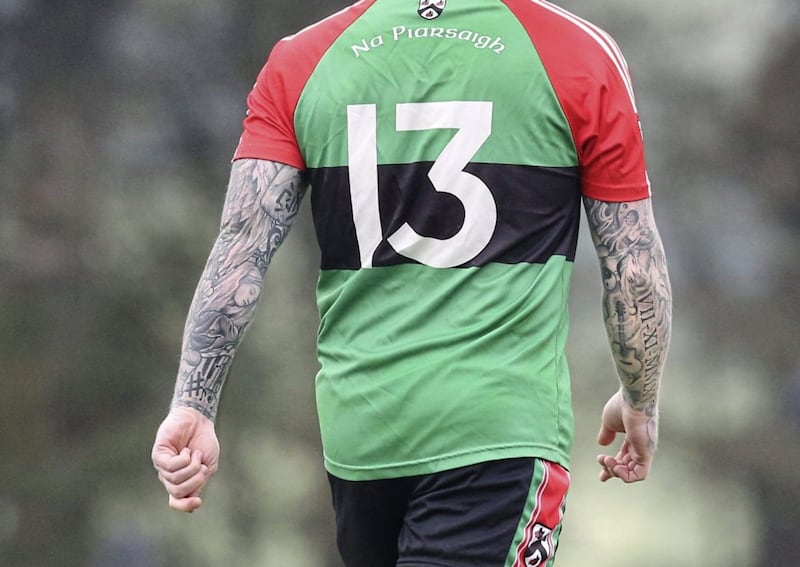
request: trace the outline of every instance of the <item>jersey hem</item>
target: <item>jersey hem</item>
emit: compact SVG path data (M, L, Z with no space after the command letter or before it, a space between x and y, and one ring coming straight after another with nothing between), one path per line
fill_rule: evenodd
M242 144L236 151L231 161L233 162L242 159L253 159L266 160L285 164L296 168L302 171L306 168L305 163L290 152L284 153L275 151L274 148L268 148L263 145L253 144Z
M598 201L611 202L625 202L642 200L651 197L650 188L646 185L622 186L616 186L591 184L584 181L581 190L582 195Z
M444 471L489 461L511 458L525 458L530 457L542 459L556 463L569 470L569 455L560 450L544 446L532 444L512 446L487 448L451 455L403 463L395 463L383 465L370 465L360 466L337 463L324 456L325 467L328 473L343 480L357 481L396 478L438 473Z

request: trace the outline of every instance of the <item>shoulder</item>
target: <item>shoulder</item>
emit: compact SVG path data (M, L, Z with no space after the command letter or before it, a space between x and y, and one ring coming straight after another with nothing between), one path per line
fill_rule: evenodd
M603 82L610 80L623 82L633 97L627 64L620 48L612 36L599 26L565 9L543 0L505 0L516 14L520 22L527 31L538 53L549 70L556 70L560 74L568 74L576 78L588 75Z
M265 65L262 69L256 82L256 87L276 89L291 100L296 101L309 78L328 49L339 36L377 0L362 0L278 41L272 49Z
M310 53L321 56L336 39L372 5L377 0L361 0L333 14L290 35L283 38L278 42L273 50L273 56L283 54L294 56Z
M571 51L580 50L589 55L603 56L613 58L622 56L615 41L609 33L597 25L561 7L544 0L505 0L510 8L514 11L523 26L543 41L555 41L563 49Z

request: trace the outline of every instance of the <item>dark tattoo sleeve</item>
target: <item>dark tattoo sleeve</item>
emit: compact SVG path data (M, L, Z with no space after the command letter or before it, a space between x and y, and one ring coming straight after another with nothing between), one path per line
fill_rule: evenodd
M612 203L583 198L593 241L600 262L603 284L603 315L614 359L626 401L634 409L655 412L660 381L670 339L672 298L664 250L653 219L650 199L623 203Z
M260 160L244 159L234 161L222 216L221 228L198 284L189 312L184 332L181 359L172 404L192 407L213 420L216 416L222 387L236 351L253 318L261 295L264 276L273 255L283 241L293 223L307 186L299 170L286 165Z

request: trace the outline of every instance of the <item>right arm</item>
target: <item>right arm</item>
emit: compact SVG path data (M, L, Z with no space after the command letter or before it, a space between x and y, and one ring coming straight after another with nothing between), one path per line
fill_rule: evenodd
M625 433L625 441L617 456L599 455L598 460L602 468L601 481L617 476L626 482L644 480L649 470L658 440L658 392L670 339L672 296L663 246L654 221L650 199L621 203L607 202L583 198L592 238L600 263L603 281L603 315L614 362L620 382L620 391L611 398L604 409L602 427L598 440L601 445L610 445L617 433Z
M263 160L243 159L234 162L222 217L221 228L198 285L188 315L184 331L181 360L171 407L193 408L212 421L216 419L222 387L236 352L255 315L262 293L263 280L270 261L292 226L306 187L299 170L287 165Z
M240 159L233 164L219 233L202 274L187 317L183 339L182 354L170 412L159 427L152 453L152 459L160 480L168 492L170 508L190 512L202 505L199 493L217 469L219 449L214 427L224 382L236 352L255 315L262 292L264 276L271 259L292 226L307 185L299 169L266 160Z

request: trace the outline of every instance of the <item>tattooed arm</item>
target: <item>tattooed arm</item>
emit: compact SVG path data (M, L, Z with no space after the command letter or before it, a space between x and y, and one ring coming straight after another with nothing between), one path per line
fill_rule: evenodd
M234 355L254 316L261 294L263 278L272 256L285 238L296 216L305 188L299 171L289 166L260 160L246 159L234 162L219 233L194 296L184 331L182 354L172 405L194 408L213 421L216 417L221 389Z
M621 390L611 398L604 409L601 431L598 440L601 445L610 445L617 433L625 433L625 441L617 456L599 455L598 460L602 468L600 480L618 477L627 482L642 480L647 476L658 439L658 391L671 333L671 292L664 251L653 217L650 199L621 203L611 203L585 198L584 202L593 241L600 263L603 281L603 315L614 361L621 384Z
M261 294L264 275L272 257L292 226L307 185L298 169L285 165L262 160L242 159L233 164L219 233L198 284L185 326L181 359L170 413L159 428L152 454L153 462L170 497L170 506L179 510L191 512L202 504L199 493L216 469L219 449L214 429L222 388L234 356L254 316Z

